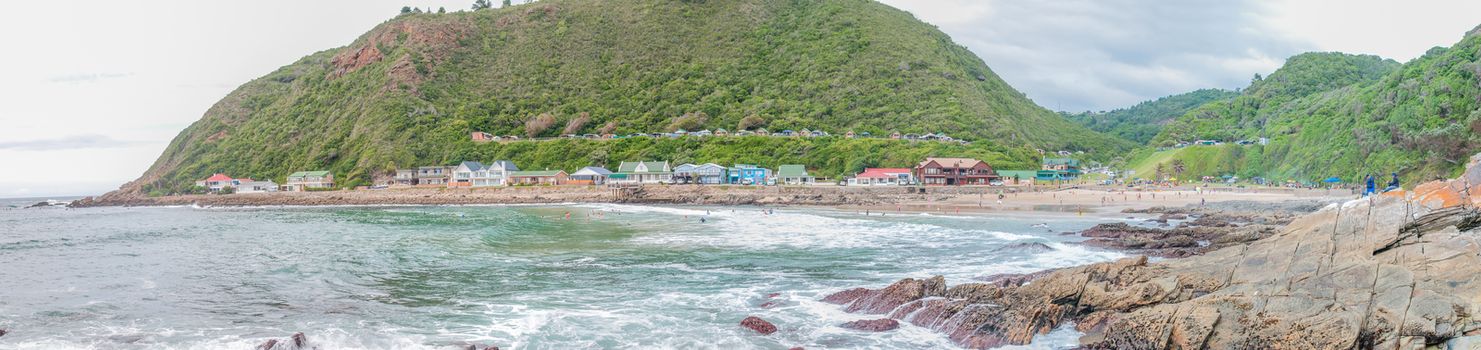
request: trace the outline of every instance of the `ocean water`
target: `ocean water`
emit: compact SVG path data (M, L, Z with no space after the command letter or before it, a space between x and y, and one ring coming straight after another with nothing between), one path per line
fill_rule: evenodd
M957 216L914 214L863 215L854 212L804 208L778 208L772 216L755 207L670 207L593 205L264 208L163 208L21 209L0 205L0 327L11 331L0 339L0 349L249 349L266 340L302 332L320 349L451 349L462 344L497 345L504 349L782 349L792 347L909 349L954 347L945 336L910 324L891 332L867 333L838 327L843 322L880 317L843 313L838 306L817 301L831 292L856 287L881 287L902 278L944 275L951 285L998 273L1019 273L1111 260L1124 255L1073 244L1077 237L1058 234L1114 219L1070 216ZM1072 347L1078 334L1066 328L1041 337L1028 349ZM774 322L781 331L766 337L737 326L749 314Z

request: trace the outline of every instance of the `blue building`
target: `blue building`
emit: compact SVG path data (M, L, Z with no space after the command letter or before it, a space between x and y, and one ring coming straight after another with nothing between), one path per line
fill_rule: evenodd
M768 184L771 177L771 171L768 169L746 164L736 164L728 171L729 183L733 184L750 185L764 185Z

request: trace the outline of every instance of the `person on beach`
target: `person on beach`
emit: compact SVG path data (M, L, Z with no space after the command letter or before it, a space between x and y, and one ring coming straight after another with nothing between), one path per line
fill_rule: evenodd
M1376 190L1376 184L1374 176L1370 174L1365 177L1365 188L1362 194L1364 196L1368 196L1374 194Z

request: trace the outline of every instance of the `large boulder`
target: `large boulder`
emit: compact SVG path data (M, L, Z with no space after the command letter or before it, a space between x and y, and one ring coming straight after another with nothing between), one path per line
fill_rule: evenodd
M747 328L764 335L772 334L778 330L776 326L765 320L755 316L749 316L740 322L740 326Z
M941 296L945 294L946 286L943 276L936 276L929 279L920 279L906 278L879 290L871 290L864 288L857 288L843 291L826 296L822 301L844 305L847 312L859 312L873 314L883 314L888 313L905 304L930 296Z

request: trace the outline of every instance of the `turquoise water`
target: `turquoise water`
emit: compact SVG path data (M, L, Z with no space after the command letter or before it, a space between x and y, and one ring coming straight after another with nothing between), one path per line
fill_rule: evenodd
M816 301L828 293L857 286L879 287L905 277L944 275L953 285L996 273L1020 273L1114 259L1122 255L1068 243L1077 239L1057 232L1082 229L1110 219L1058 216L973 217L906 214L881 216L819 209L782 208L767 216L760 208L567 205L562 206L362 207L320 208L188 208L0 209L0 327L12 330L0 340L1 349L248 349L269 338L302 332L323 349L447 349L469 343L498 345L505 349L664 348L687 349L890 348L951 348L944 336L912 325L886 333L865 333L837 327L847 321L876 317L842 313L837 306ZM782 331L762 337L736 325L749 314L774 322ZM1072 346L1076 335L1065 329L1042 338L1030 349Z

